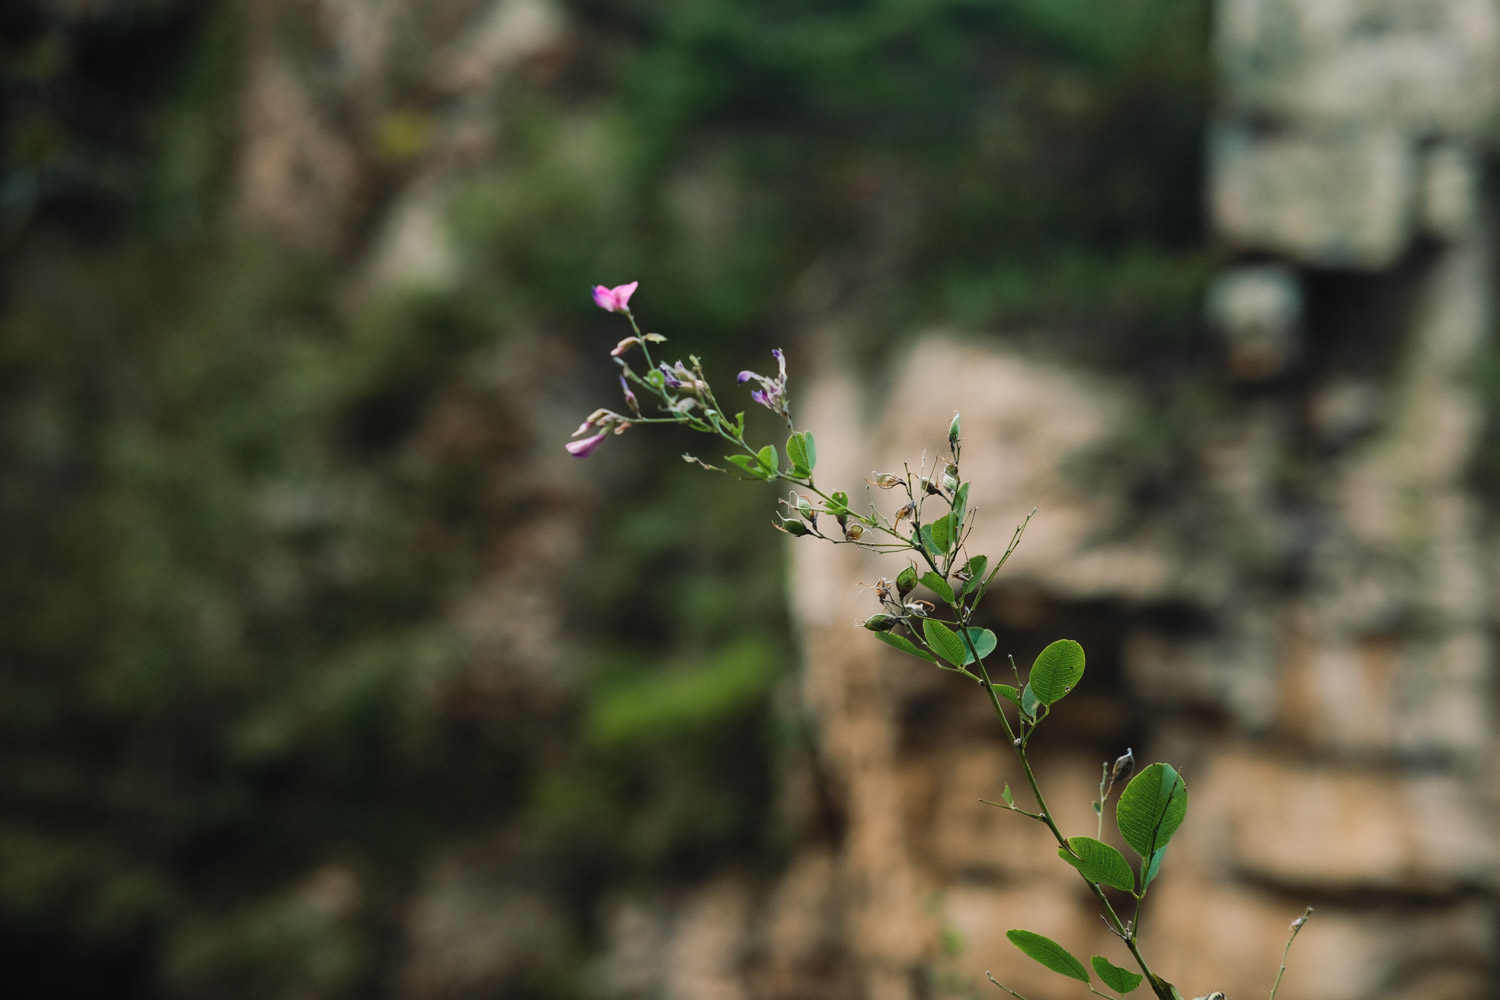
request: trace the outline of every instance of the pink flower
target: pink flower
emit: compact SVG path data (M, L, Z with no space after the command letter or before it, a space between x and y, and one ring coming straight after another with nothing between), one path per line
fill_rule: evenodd
M607 288L602 285L595 285L592 292L595 303L602 309L611 312L628 312L628 304L629 300L638 286L638 282L631 282L612 288Z
M605 434L597 434L592 436L578 440L568 442L565 446L568 452L576 457L586 457L605 440Z

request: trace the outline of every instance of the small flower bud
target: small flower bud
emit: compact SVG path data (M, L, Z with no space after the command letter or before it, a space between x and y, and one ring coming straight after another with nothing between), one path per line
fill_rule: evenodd
M653 343L665 342L667 338L663 335L654 332L643 335L642 340Z
M869 630L879 632L890 631L900 620L888 614L878 613L872 615L863 622L863 627Z
M632 336L620 340L617 345L610 353L611 356L617 358L624 354L630 347L638 345L640 342L639 338Z
M914 565L909 565L899 573L895 581L898 592L903 598L915 588L917 581L916 569Z
M811 533L809 527L802 521L795 518L779 517L773 522L773 527L795 537L804 537Z
M948 432L948 439L950 444L950 448L956 447L960 439L960 416L958 411L955 411Z
M849 522L844 528L844 536L847 541L856 541L860 539L864 532L864 526L857 522Z
M1127 748L1127 751L1114 762L1110 776L1110 782L1114 783L1123 780L1133 772L1135 765L1132 748Z
M946 463L941 479L941 483L943 490L951 494L958 488L958 465L951 463Z

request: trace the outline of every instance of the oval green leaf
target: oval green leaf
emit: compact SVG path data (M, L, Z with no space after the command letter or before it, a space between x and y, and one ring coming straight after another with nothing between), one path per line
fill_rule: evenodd
M1032 687L1029 683L1022 688L1020 704L1023 712L1029 717L1035 719L1042 705L1033 691Z
M954 538L953 533L953 516L951 512L931 523L930 528L930 535L933 545L939 553L947 553L952 546Z
M757 454L758 463L762 469L769 473L776 473L779 468L779 459L777 451L774 445L766 444Z
M921 551L933 562L937 562L941 554L933 539L931 524L925 524L920 526L915 539Z
M1130 781L1117 803L1117 824L1123 838L1143 859L1151 859L1154 852L1165 846L1184 819L1188 802L1185 782L1170 765L1155 762Z
M885 630L885 632L874 632L875 637L890 646L901 651L931 662L936 662L936 658L904 637Z
M1145 886L1148 886L1156 878L1162 863L1166 847L1164 846L1157 848L1152 854L1144 877L1142 893L1144 894Z
M770 475L759 465L758 460L746 455L727 456L727 460L755 478L763 480L767 479Z
M1068 845L1072 852L1059 848L1059 856L1078 870L1090 882L1105 884L1126 892L1134 892L1135 874L1123 855L1114 847L1093 838L1080 836L1068 838Z
M932 619L923 619L923 634L928 644L935 653L954 666L962 666L966 657L966 650L962 639L953 631L943 624Z
M973 647L973 651L966 654L965 665L976 662L976 659L982 659L992 654L997 646L997 639L992 630L970 627L965 630L969 643Z
M1142 974L1132 972L1114 965L1102 956L1092 956L1091 963L1095 972L1106 985L1120 994L1127 994L1138 988L1144 978Z
M807 461L805 446L800 433L794 433L788 437L785 445L787 457L793 467L793 474L804 478L810 471Z
M996 683L991 685L994 691L1020 708L1021 702L1020 694L1016 688L1006 684Z
M1090 978L1082 963L1058 943L1042 935L1027 930L1013 929L1006 932L1007 938L1024 953L1053 971L1085 983L1090 983Z
M965 564L965 571L967 578L962 587L962 593L966 595L975 591L983 584L988 561L986 556L980 555L972 558Z
M810 472L816 468L817 454L814 438L810 431L803 431L801 434L806 460L806 466Z
M1030 672L1029 685L1041 703L1051 705L1067 695L1082 677L1085 667L1085 657L1081 645L1075 641L1064 639L1049 644L1037 657Z
M930 570L920 577L921 582L947 603L952 604L955 596L951 586L945 579L935 572Z

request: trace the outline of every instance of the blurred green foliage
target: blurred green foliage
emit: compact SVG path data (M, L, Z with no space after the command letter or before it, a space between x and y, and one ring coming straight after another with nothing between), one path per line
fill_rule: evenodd
M1203 5L1167 0L804 0L571 2L582 57L561 78L515 87L500 109L504 155L456 193L449 212L460 250L452 284L351 305L341 293L349 262L337 254L299 255L247 236L225 220L243 12L229 3L120 2L73 21L40 2L6 7L0 59L6 78L0 232L6 272L0 368L0 946L9 996L391 996L406 903L422 867L450 845L498 827L531 829L548 846L542 880L573 903L585 949L598 897L619 881L680 879L773 845L771 777L787 731L771 696L792 668L778 557L763 492L685 469L668 448L634 451L602 524L594 561L576 571L574 620L591 638L571 704L552 714L468 707L464 690L440 696L463 662L443 609L484 575L486 543L538 501L519 483L500 501L473 485L524 443L498 400L494 451L419 463L423 423L494 340L517 328L587 329L591 358L610 332L584 291L591 282L643 281L638 301L651 326L734 371L782 344L794 286L810 272L826 275L873 349L918 325L1045 329L1064 350L1125 368L1190 353L1204 263L1196 197L1205 70ZM369 168L388 182L424 154L437 111L389 113L368 136ZM585 996L584 963L575 956L513 995ZM345 906L314 877L329 867L355 872L362 892Z

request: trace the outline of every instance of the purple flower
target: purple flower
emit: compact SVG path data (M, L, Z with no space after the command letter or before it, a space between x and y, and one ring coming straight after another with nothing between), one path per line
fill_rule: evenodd
M568 452L576 457L586 457L605 440L605 434L597 434L590 437L568 442L565 446Z
M636 414L640 414L639 403L637 398L622 374L619 378L625 400L630 409Z
M781 415L786 416L785 394L787 379L785 358L781 349L773 349L771 353L778 363L778 377L772 378L747 370L740 372L736 380L741 384L754 380L760 384L760 388L751 392L751 400Z
M611 312L628 312L628 304L629 300L638 286L638 282L632 282L607 289L604 285L595 285L592 292L595 303L602 309Z

